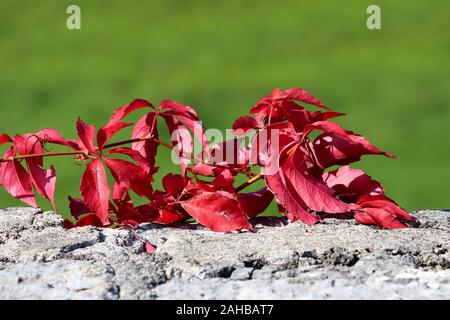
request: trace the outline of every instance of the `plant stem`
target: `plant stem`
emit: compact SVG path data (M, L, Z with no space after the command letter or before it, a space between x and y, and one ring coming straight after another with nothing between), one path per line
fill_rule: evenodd
M37 154L20 155L3 159L0 159L0 162L4 162L9 161L18 160L37 157L47 157L58 156L81 155L85 155L87 156L91 153L86 149L81 150L77 150L61 152L48 152ZM168 143L155 138L149 137L143 137L141 138L131 139L117 142L115 143L104 145L104 149L114 148L119 146L141 141L152 140L159 144L171 149L172 149L172 145Z
M3 159L0 159L0 163L8 161L27 159L37 157L44 157L65 156L82 155L89 156L90 152L86 149L81 150L77 150L57 152L47 152L36 154L20 155ZM103 149L108 149L132 143L150 140L170 149L174 148L170 143L148 136L144 137L138 138L121 141L105 145ZM264 177L259 174L251 177L248 181L237 187L236 191L238 192L244 189ZM227 168L230 170L239 173L248 175L248 173L232 168ZM216 165L218 167L222 167L224 166ZM209 165L215 166L213 163Z
M263 179L263 175L259 174L257 174L241 185L236 188L236 192L240 192L241 191L247 187L260 180Z
M111 148L123 145L142 141L151 140L152 140L157 143L170 149L174 148L173 147L172 145L164 141L155 138L149 137L143 137L141 138L131 139L105 145L104 148L105 149ZM237 169L230 168L226 168L231 171L238 172L236 173L247 174ZM210 164L211 166L215 166L219 168L225 168L227 167L215 164ZM198 160L193 155L192 159L194 160ZM187 169L190 171L192 170Z
M128 144L138 142L144 141L151 140L159 144L168 148L172 149L173 147L172 145L164 141L148 136L150 137L144 137L132 139L121 141L114 143L105 145L104 148L104 149L113 148L119 146Z
M80 150L76 151L58 152L47 152L39 154L34 154L22 155L6 158L4 159L0 159L0 162L12 161L17 160L32 158L37 157L49 157L56 156L77 155L81 155L79 154L87 155L89 151L85 150Z

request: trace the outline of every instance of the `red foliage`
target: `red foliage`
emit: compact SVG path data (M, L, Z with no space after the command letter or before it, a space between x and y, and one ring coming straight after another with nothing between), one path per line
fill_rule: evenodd
M384 194L383 186L361 170L352 168L347 165L359 161L361 156L373 154L395 158L392 154L381 151L363 137L345 129L329 119L344 115L332 110L304 89L294 88L283 91L276 89L250 109L250 114L237 118L232 127L236 138L208 146L205 131L194 108L165 99L158 108L146 100L138 99L117 109L107 123L98 130L80 119L76 123L77 139L65 139L57 131L47 128L33 134L17 135L13 138L5 134L0 134L0 145L10 144L0 162L0 185L11 195L31 206L37 207L34 191L50 201L55 208L56 173L53 166L44 167L44 157L51 155L74 155L76 160L86 164L80 187L81 198L68 198L73 219L64 221L67 228L91 225L100 227L111 226L134 226L144 222L171 224L194 218L197 222L214 231L225 232L253 229L251 220L266 210L275 198L281 213L293 221L300 220L308 224L314 224L329 216L341 218L353 217L358 223L376 225L382 228L402 228L416 226L416 220ZM162 180L163 190L153 190L153 175L159 170L156 166L156 153L160 145L172 148L178 156L181 174L169 173ZM122 121L129 113L144 108L150 110L134 125L130 140L107 144L115 134L134 124ZM171 136L170 144L159 140L158 125L159 118L165 123ZM57 144L71 148L68 152L46 152L45 144ZM261 179L265 184L258 192L241 192L245 187ZM147 199L147 204L136 206L132 200L130 192ZM255 133L251 145L245 146L240 135ZM235 179L238 174L246 175L250 180L237 187ZM300 104L308 104L327 111L309 111ZM195 155L194 141L199 141L202 148L200 155ZM146 252L154 253L156 248L146 241L144 248ZM255 166L263 170L260 175L253 174ZM268 133L270 137L260 143L260 138ZM341 166L332 171L326 169L336 165ZM313 131L322 132L313 138Z

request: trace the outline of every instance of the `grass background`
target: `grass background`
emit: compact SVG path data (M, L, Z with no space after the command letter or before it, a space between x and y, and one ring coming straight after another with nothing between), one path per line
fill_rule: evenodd
M367 1L197 1L168 0L160 1L78 1L44 0L39 2L2 0L0 4L0 131L12 134L30 132L51 126L68 137L74 137L76 117L101 127L114 109L138 97L145 98L156 104L167 98L194 106L208 128L228 129L235 118L247 112L251 105L274 88L302 87L309 90L327 104L349 116L338 120L349 129L365 135L377 146L399 156L400 161L379 157L367 157L358 165L384 184L388 194L409 210L421 208L448 208L450 204L450 144L449 140L450 108L450 46L449 21L450 4L449 0ZM57 203L63 215L67 210L66 195L76 195L83 168L69 158L54 160L58 174ZM379 4L382 11L382 29L374 31L366 29L366 9L369 4ZM74 3L81 7L82 30L66 30L66 7ZM21 204L0 190L0 207ZM166 155L161 154L162 173L172 170Z

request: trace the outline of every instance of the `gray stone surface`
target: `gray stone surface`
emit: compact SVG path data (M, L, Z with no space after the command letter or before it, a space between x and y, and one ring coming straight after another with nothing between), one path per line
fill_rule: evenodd
M307 226L301 223L283 224L279 219L259 218L254 223L257 231L253 233L227 234L215 233L198 226L188 225L169 227L151 224L141 225L136 231L103 229L89 227L66 230L62 228L62 219L54 213L25 208L0 209L0 299L392 299L450 299L450 212L425 210L412 213L422 222L417 229L385 230L356 224L352 221L331 219L317 226ZM143 242L147 240L158 247L155 255L144 253Z

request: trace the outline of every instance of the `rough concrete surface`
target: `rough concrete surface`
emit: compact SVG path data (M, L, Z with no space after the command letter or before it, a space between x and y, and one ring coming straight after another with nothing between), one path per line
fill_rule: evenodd
M199 226L183 225L172 227L150 224L141 225L136 231L104 229L89 227L66 230L62 228L62 219L54 213L25 208L0 209L0 299L450 299L450 212L427 210L411 213L423 223L417 229L385 230L356 224L352 221L331 219L317 226L307 226L301 223L284 224L278 219L260 218L255 221L256 233L225 234L211 232ZM146 239L158 247L155 255L144 253L143 243Z

